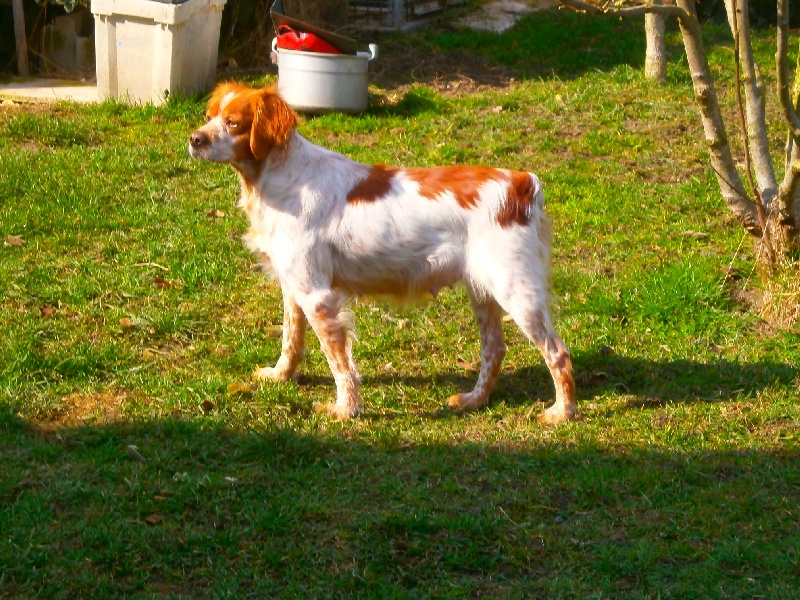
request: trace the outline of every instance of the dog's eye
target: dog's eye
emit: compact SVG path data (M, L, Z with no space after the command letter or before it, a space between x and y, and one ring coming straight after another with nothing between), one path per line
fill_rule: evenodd
M226 122L226 128L229 130L234 131L239 127L239 123L235 122L229 120L229 121Z

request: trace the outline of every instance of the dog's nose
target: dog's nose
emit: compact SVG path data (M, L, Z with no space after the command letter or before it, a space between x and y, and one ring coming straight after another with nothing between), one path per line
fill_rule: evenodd
M209 138L207 134L200 132L195 132L190 135L190 143L192 147L198 148L205 145L209 144Z

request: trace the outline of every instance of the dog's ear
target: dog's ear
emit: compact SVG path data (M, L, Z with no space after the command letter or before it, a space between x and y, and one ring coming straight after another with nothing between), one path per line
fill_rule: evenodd
M267 88L254 94L253 99L254 104L253 108L254 118L252 123L250 144L252 153L256 159L262 160L274 149L280 149L287 143L292 132L297 124L297 116L283 99L271 88Z

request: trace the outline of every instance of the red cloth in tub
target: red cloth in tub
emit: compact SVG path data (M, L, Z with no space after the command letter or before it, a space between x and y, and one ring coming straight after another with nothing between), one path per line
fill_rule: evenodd
M325 40L312 33L295 30L287 25L282 25L278 27L277 43L277 47L282 49L333 54L342 54L342 52Z

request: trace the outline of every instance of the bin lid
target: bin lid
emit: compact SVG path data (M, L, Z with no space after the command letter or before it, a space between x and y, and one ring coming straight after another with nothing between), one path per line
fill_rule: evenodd
M312 33L329 43L345 54L357 54L358 48L358 41L323 29L293 18L286 15L282 0L275 0L270 9L270 13L276 32L281 25L287 25L297 30Z

